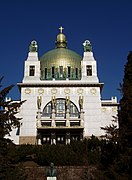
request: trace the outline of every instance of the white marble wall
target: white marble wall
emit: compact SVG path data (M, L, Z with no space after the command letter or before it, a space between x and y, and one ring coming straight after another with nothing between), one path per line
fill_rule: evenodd
M30 88L22 88L22 100L28 100L22 105L21 110L21 115L23 118L23 124L21 128L21 136L36 136L36 117L38 109L37 108L37 96L42 96L42 100L41 111L43 111L43 109L48 102L51 101L52 96L56 96L56 98L66 98L67 95L70 96L70 99L77 107L79 110L79 105L78 101L80 95L84 97L83 99L84 101L84 127L85 125L84 134L86 136L90 136L93 134L97 136L99 136L101 132L100 130L101 122L101 107L100 92L100 88L98 87L84 87L80 88L76 87L66 88L62 87L56 88L37 88L34 87Z

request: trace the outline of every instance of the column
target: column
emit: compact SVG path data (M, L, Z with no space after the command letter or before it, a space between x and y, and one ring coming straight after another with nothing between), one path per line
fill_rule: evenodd
M52 109L52 119L55 119L55 109Z
M56 135L53 131L51 134L51 144L56 144Z
M80 121L80 126L82 126L83 128L84 124L84 112L81 108L80 116L81 122Z
M70 103L70 96L66 96L66 126L69 127L70 127L70 120L69 122L70 114L70 109L69 111Z
M80 135L80 141L84 140L83 139L83 132L81 132Z
M52 118L51 116L52 119L51 126L54 127L56 126L55 121L55 111L56 97L54 96L52 96L52 102L51 100L52 104L51 102L52 108Z
M66 144L70 144L70 132L67 132L66 135Z
M37 145L41 145L42 144L41 141L42 137L40 133L38 133L37 136Z
M41 113L42 115L41 110L41 106L42 100L42 96L37 96L37 104L38 108L37 115L37 127L41 127Z

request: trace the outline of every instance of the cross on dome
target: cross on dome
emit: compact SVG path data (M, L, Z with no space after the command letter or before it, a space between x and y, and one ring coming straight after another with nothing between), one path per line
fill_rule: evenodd
M64 28L62 26L59 28L60 32L61 34Z

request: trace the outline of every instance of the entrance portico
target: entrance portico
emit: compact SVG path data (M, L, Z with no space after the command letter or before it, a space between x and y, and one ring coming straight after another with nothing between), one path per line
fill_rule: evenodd
M79 127L81 128L50 128L42 129L38 129L38 132L37 141L39 145L44 144L71 144L69 143L73 140L79 141L83 139L83 128Z

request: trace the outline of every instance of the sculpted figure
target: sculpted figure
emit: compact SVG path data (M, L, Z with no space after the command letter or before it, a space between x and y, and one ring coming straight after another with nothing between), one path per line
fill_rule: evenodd
M83 96L79 96L79 105L80 109L83 109Z
M70 96L66 96L66 108L69 108L70 102Z
M56 98L55 96L52 96L52 109L54 109L55 108Z
M54 163L50 163L50 166L47 172L47 177L56 177L57 176L57 172L55 166L54 168Z
M91 52L92 50L92 46L89 40L86 40L83 44L84 48L84 52Z
M38 46L37 47L37 42L36 41L32 41L29 47L29 51L32 52L37 52Z
M37 103L38 109L41 109L42 97L43 96L38 96L37 99Z

